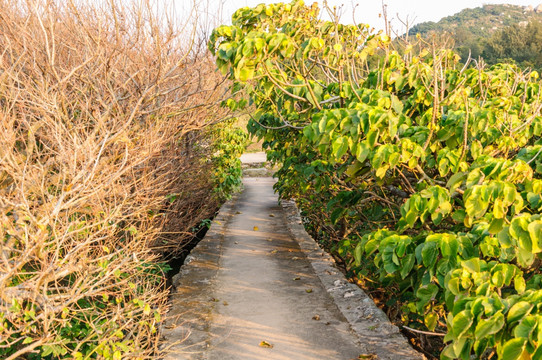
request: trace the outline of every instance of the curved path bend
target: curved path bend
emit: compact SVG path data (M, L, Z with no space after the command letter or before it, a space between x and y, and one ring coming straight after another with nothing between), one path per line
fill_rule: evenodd
M329 257L303 234L298 215L279 205L272 187L275 181L270 178L245 178L243 192L223 207L205 238L192 252L182 270L173 280L177 290L172 294L170 317L163 330L173 351L166 359L263 359L422 359L420 355L413 351L397 330L361 291L345 281L341 273L337 271Z

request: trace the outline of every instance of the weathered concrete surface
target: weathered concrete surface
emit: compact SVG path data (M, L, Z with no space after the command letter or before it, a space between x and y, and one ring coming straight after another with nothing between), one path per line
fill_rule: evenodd
M340 311L350 325L352 330L357 334L361 342L370 353L377 354L379 359L421 359L424 357L411 347L395 325L391 324L386 314L374 304L373 300L362 290L356 285L348 282L337 268L333 259L328 253L321 249L305 230L297 208L294 202L283 202L283 208L287 220L285 224L288 228L292 236L297 242L307 258L315 272Z
M246 153L241 155L240 159L242 163L242 167L243 177L273 177L274 170L266 161L266 154L263 152L259 152L257 153Z
M259 168L249 168L243 169L243 176L246 177L271 177L273 173L273 171L274 170L263 167Z
M172 297L171 319L165 326L165 335L170 343L181 341L167 359L355 359L362 355L376 354L379 359L421 359L385 316L361 290L348 282L334 266L330 257L323 253L303 230L295 207L289 204L284 209L277 204L277 198L272 189L273 180L269 178L244 179L245 189L239 197L227 203L221 210L206 237L192 252L189 263L184 265L180 274L173 279L177 290ZM263 347L262 340L273 347Z
M264 152L259 152L255 153L245 153L241 155L240 159L242 163L265 163L267 159L266 158L266 153Z

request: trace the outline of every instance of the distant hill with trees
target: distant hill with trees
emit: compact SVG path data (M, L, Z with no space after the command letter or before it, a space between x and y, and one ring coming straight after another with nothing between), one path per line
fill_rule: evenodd
M465 61L470 53L473 58L483 57L485 61L491 64L499 62L513 62L523 67L542 68L542 4L536 7L511 5L507 4L493 5L488 4L481 7L465 9L454 15L446 17L437 22L426 22L418 24L409 30L409 35L419 34L426 39L435 34L448 33L454 41L456 50Z

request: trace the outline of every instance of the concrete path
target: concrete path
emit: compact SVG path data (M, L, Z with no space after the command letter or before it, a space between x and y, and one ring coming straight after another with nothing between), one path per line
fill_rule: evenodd
M166 325L165 334L172 345L175 341L181 342L173 347L174 352L166 359L308 359L369 359L370 349L360 342L359 334L355 334L326 288L306 255L285 224L289 221L272 188L274 180L270 178L244 178L244 190L238 198L226 204L206 237L195 250L190 262L174 280L177 290L172 297L171 319ZM413 353L411 349L406 349L405 353L398 356L379 356L378 359L409 359ZM354 304L345 304L348 309ZM409 348L404 338L404 347Z
M246 153L242 154L240 158L242 163L248 164L253 163L265 163L266 161L266 153L264 152L257 152L255 153Z

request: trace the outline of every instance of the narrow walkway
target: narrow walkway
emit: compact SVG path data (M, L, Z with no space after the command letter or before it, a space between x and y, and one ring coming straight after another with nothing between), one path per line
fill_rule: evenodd
M287 218L272 188L274 180L270 178L244 178L244 191L221 212L231 215L215 219L219 224L220 232L213 232L213 228L196 250L191 261L174 280L177 289L172 298L171 319L165 327L165 334L170 343L174 341L180 342L173 346L174 352L166 359L214 359L218 360L235 359L307 359L372 359L366 349L350 326L325 288L305 255L286 227Z
M361 352L346 323L301 252L296 242L290 238L284 223L283 213L272 188L273 180L269 178L244 179L245 189L235 205L236 214L227 226L218 273L212 281L213 286L205 286L204 305L207 316L205 320L210 322L208 327L188 334L189 325L183 328L183 337L189 337L177 348L178 354L172 355L172 359L357 359ZM188 293L176 295L173 303L176 308L189 312L201 312L201 302L186 301Z

